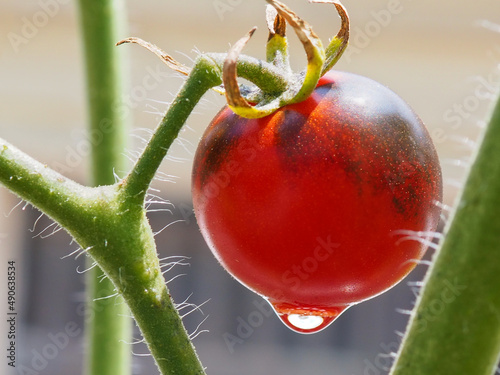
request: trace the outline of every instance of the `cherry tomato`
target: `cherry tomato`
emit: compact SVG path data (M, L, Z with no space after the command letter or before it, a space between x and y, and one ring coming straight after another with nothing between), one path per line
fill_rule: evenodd
M394 286L413 269L426 250L425 237L436 228L441 214L437 204L442 198L441 173L437 154L428 133L420 119L399 96L380 84L367 78L345 72L331 72L321 79L313 94L303 102L286 106L269 116L258 119L242 119L226 107L219 112L204 133L195 156L192 178L192 189L195 213L202 233L214 255L228 272L247 287L268 299L280 315L317 316L325 318L322 328L349 306L377 295ZM287 320L288 325L303 333L308 331Z

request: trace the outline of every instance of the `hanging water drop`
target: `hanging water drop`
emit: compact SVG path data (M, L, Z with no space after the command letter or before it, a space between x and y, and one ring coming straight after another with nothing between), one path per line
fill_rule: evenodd
M330 325L335 319L335 317L324 317L320 316L308 315L291 314L289 315L285 314L283 315L279 315L280 318L285 325L294 331L300 333L305 334L309 334L316 333L324 329Z
M324 309L316 309L295 307L291 307L286 304L272 303L273 308L280 319L286 326L297 333L308 334L316 333L326 328L336 320L338 316L350 306L348 305L329 308L328 310Z

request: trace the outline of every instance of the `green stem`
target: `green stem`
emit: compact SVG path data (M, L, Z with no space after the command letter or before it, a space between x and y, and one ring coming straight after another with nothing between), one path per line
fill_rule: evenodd
M122 200L121 185L94 187L84 187L68 179L44 165L36 161L13 146L0 139L0 183L41 210L65 228L88 254L98 263L112 283L112 289L97 297L107 297L116 289L123 297L131 310L125 314L132 313L162 374L167 375L190 375L205 374L166 287L157 256L153 235L144 211L130 210ZM96 314L109 305L115 305L118 301L113 298L99 300L92 312ZM101 374L112 366L122 365L103 363L96 373ZM125 346L130 350L130 344Z
M121 0L79 0L85 55L90 126L89 131L92 142L91 164L92 182L94 186L114 184L114 172L125 171L127 166L123 157L128 129L127 112L118 112L118 107L124 91L125 76L123 66L126 60L123 55L124 50L115 48L115 43L124 36L125 14L124 10L125 2ZM91 375L125 375L131 372L131 350L127 342L131 342L131 323L128 310L121 297L102 299L115 293L112 281L103 277L103 271L98 267L94 267L86 274L89 299L89 309L94 313L93 318L87 325L87 348L85 373Z
M289 81L290 77L287 77L280 68L275 66L271 63L266 62L253 57L241 54L238 58L237 66L238 76L247 79L253 83L263 91L268 94L274 94L283 92L289 87L290 83ZM219 66L221 73L227 54L225 53L208 53L204 55Z
M132 170L123 182L122 194L124 195L124 201L131 209L142 210L146 193L153 178L168 150L178 134L190 114L203 95L210 89L222 83L222 73L217 63L213 60L202 55L198 59L189 76L146 147L141 156Z
M89 197L94 196L94 189L82 186L49 168L45 165L33 159L12 145L0 138L0 181L4 186L41 210L60 224L65 227L73 226L85 210L85 203Z
M500 210L500 127L500 100L499 100L470 171L459 203L451 223L447 229L445 239L430 271L416 309L412 317L401 351L393 368L392 375L464 374L489 375L495 373L500 351L500 221L498 217Z

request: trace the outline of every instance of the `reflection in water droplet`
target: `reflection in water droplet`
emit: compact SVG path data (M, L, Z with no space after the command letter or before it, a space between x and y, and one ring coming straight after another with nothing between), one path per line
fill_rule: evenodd
M298 308L283 308L277 304L273 304L275 311L282 322L289 328L298 333L307 334L317 333L330 325L345 310L350 306L341 306L327 310L317 310Z
M282 314L284 315L279 315L279 317L285 325L294 331L300 333L305 334L309 334L316 333L324 329L332 323L335 319L335 317L325 317L310 315L286 314Z
M324 322L324 318L320 316L304 315L292 314L287 317L290 324L300 329L306 330L310 330L315 329L320 326Z

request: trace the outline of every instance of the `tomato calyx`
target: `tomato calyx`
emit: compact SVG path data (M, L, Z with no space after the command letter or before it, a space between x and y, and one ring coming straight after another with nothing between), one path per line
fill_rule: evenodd
M240 54L257 28L252 28L245 36L236 42L227 54L208 53L202 54L220 67L220 74L223 85L212 87L218 93L225 94L229 107L238 115L245 118L262 118L287 105L302 102L312 94L322 76L327 73L340 58L347 46L349 37L349 18L346 10L338 0L308 0L312 3L334 4L341 19L341 29L325 48L310 25L284 4L276 0L266 0L268 4L266 12L266 18L269 34L266 49L266 62ZM289 63L286 30L287 23L292 27L304 47L307 58L307 65L304 71L293 73ZM131 37L120 41L116 44L135 43L156 54L170 69L189 77L196 67L192 69L178 62L170 55L155 45L136 37ZM243 77L255 85L250 86L238 83L237 77Z
M238 115L247 118L260 118L271 114L283 106L300 102L308 98L316 87L320 78L334 66L347 46L349 35L349 19L346 11L340 2L332 0L312 0L313 3L321 3L334 4L342 20L341 29L325 49L310 25L281 2L274 0L266 0L269 4L266 17L269 33L266 55L267 61L278 67L287 79L287 88L279 93L254 92L246 98L241 94L240 87L237 81L237 64L240 53L256 29L254 28L230 49L224 62L223 79L228 106ZM307 56L307 66L305 70L296 74L292 74L288 59L286 32L286 23L292 26L297 36L303 45ZM258 104L252 106L248 100Z

